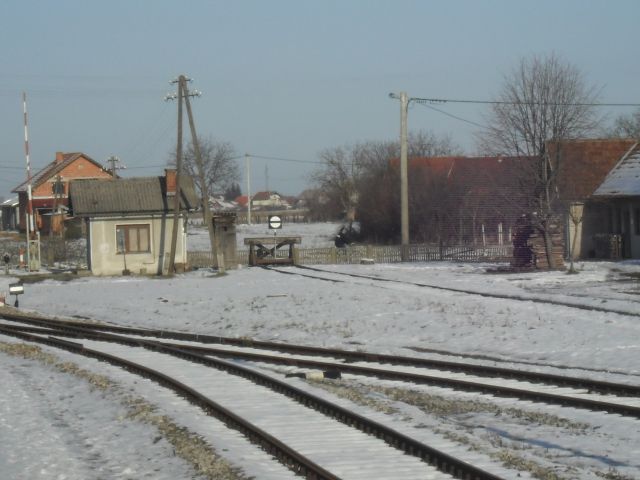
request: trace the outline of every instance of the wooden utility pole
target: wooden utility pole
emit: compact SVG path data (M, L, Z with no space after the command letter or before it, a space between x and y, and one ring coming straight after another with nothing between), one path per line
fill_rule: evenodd
M390 93L388 97L400 100L401 113L400 134L400 170L401 222L401 257L402 261L408 261L408 248L410 240L409 235L409 213L408 190L408 162L407 158L408 146L407 121L409 103L412 99L408 97L406 92L400 92L400 94Z
M196 164L201 182L201 191L203 207L203 215L208 231L210 240L210 244L212 252L216 256L218 269L219 272L225 272L224 257L220 244L216 235L215 235L209 203L209 194L203 162L195 128L195 124L189 98L190 97L186 83L186 78L181 76L183 87L185 103L187 111L192 141L194 149ZM195 95L199 95L198 91Z
M251 162L249 154L245 154L246 168L247 195L247 224L251 225L251 185L250 181L251 169Z
M184 76L180 76L178 80L178 92L177 96L178 104L178 122L176 156L176 177L173 222L168 271L169 276L175 274L175 258L177 241L178 227L180 212L180 198L181 194L180 185L180 181L182 165L182 138L183 134L182 129L182 99L184 95L183 85Z
M407 248L409 244L409 223L408 200L408 178L407 153L408 149L407 140L407 128L408 98L406 92L400 92L401 116L400 147L401 147L400 158L401 195L401 232L402 254L402 260L406 261Z

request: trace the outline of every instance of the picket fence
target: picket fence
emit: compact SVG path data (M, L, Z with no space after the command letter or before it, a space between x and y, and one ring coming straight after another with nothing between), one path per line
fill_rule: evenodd
M339 248L334 247L318 248L296 248L294 252L296 265L356 264L369 261L376 263L399 263L403 261L403 247L405 251L405 261L412 262L447 261L478 262L509 262L512 256L512 247L508 245L502 245L479 247L465 245L461 246L446 246L417 244L404 247L399 245L385 246L361 245ZM213 262L213 255L208 251L188 251L188 261L190 268L202 268L211 266ZM238 249L235 259L224 259L227 266L239 264L248 265L248 249ZM287 256L289 251L279 250L277 256Z

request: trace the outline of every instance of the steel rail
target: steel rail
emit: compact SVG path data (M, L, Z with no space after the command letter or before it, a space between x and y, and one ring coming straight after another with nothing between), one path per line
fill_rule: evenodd
M505 378L528 382L583 389L591 393L610 394L633 397L640 397L640 385L624 384L598 380L499 367L406 356L398 356L376 353L280 343L241 338L224 337L163 330L158 330L91 324L80 322L28 317L18 314L1 314L0 316L12 321L49 326L53 328L66 328L72 332L74 328L86 329L169 339L261 349L266 349L295 354L340 358L353 362L359 361L427 368L468 374L492 378Z
M464 380L414 373L337 363L260 354L161 342L150 342L143 340L104 333L77 330L64 332L70 336L126 344L132 346L145 346L149 343L171 349L190 352L200 355L212 355L223 358L241 359L249 361L281 365L291 365L328 371L352 374L388 380L400 381L434 386L470 392L477 392L502 397L511 397L519 399L603 412L640 418L640 407L605 401L576 397L568 395L534 391L525 389L487 384L475 381ZM12 330L20 331L20 327L13 327ZM52 332L43 330L43 334Z
M289 469L310 479L317 480L339 480L339 478L258 427L240 417L192 388L177 380L158 371L110 354L87 348L76 342L71 342L53 337L42 337L29 333L21 333L13 329L0 328L0 332L25 340L44 344L100 360L153 380L161 385L171 389L205 411L209 415L216 418L232 429L239 431L253 443L261 447Z
M159 342L128 338L106 333L95 333L96 336L101 336L103 340L111 340L130 345L168 354L245 378L259 385L269 388L325 415L368 434L373 435L391 446L413 456L456 478L467 480L500 480L502 478L418 441L391 428L369 419L272 377L234 363L201 355L184 349L167 346ZM96 351L84 348L78 343L58 340L62 348L72 348L76 353L90 352L90 355L107 355ZM0 332L36 341L42 341L42 337L0 326ZM53 340L49 337L43 343Z
M607 313L612 313L629 316L640 317L640 313L602 307L585 305L562 301L558 300L544 299L519 295L514 295L486 292L482 292L451 287L392 279L360 274L333 271L307 266L298 265L288 268L295 268L313 271L321 273L339 275L376 281L381 282L395 283L452 292L491 298L521 301L528 301L536 303L573 308L583 310ZM337 279L322 278L297 272L284 270L280 268L265 266L264 269L290 275L297 275L309 278L334 282L344 282Z

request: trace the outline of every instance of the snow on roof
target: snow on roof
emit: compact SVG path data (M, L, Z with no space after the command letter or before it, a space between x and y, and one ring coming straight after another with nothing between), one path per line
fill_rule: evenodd
M18 205L19 204L18 197L12 197L14 198L10 198L1 203L0 202L0 207L14 207Z
M596 190L593 195L601 197L615 197L640 196L640 143L636 143L609 173L601 185Z

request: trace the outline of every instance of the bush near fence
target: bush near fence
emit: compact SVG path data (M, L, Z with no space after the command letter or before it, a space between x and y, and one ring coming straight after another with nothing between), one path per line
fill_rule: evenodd
M411 245L404 247L396 245L392 246L359 245L342 248L331 247L323 248L298 248L294 249L296 262L300 265L345 264L358 264L365 259L370 259L377 263L402 263L402 249L406 248L406 261L411 262L446 261L481 262L509 262L512 257L512 247L508 245L479 247L465 246ZM190 268L202 268L211 266L213 262L213 255L208 251L189 251L188 256L188 261ZM226 261L227 265L231 263L248 265L248 249L238 249L235 263ZM288 257L288 250L284 249L276 251L278 257Z

